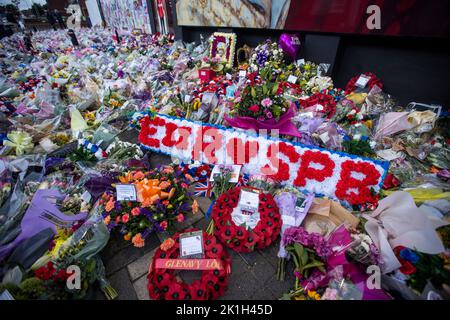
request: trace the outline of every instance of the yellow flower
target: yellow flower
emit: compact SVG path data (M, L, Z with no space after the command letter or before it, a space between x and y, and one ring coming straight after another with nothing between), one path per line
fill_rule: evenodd
M129 241L131 238L131 233L129 233L124 236L124 240Z
M15 149L16 155L22 155L32 150L34 146L32 141L32 137L26 132L18 131L13 131L8 134L7 135L8 140L4 140L3 144L6 146L14 147Z

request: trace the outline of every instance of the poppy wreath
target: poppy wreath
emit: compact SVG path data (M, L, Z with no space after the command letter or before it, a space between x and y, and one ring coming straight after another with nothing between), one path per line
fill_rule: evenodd
M223 295L228 285L228 279L231 267L231 258L221 243L217 241L216 237L203 232L204 247L205 259L217 259L221 261L222 265L222 269L208 270L203 270L200 279L189 284L177 279L177 270L157 268L155 266L157 259L175 259L179 258L179 233L165 240L157 250L154 255L148 276L147 275L149 297L154 300L213 300ZM195 229L190 229L183 232L197 231Z
M234 251L239 252L252 252L255 248L262 249L270 245L276 239L280 232L282 223L278 208L271 194L263 193L259 194L259 206L260 220L254 229L248 229L244 226L239 226L234 223L231 216L234 209L238 204L241 187L235 187L220 196L215 203L211 213L214 225L214 233L219 240Z
M365 72L364 75L370 77L370 79L367 84L367 85L371 90L376 84L381 90L383 87L383 85L380 79L374 74L370 72ZM346 87L346 93L349 94L357 89L356 83L360 76L356 76L352 78L351 78L347 84Z

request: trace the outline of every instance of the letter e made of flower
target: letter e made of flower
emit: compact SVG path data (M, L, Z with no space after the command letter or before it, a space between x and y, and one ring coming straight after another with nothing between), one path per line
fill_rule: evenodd
M367 18L366 23L366 25L369 30L373 30L375 29L380 30L381 28L381 10L379 6L377 5L371 5L367 7L366 13L371 15Z
M67 288L70 290L80 290L81 288L81 271L79 266L75 265L70 265L67 269L67 273L70 274L66 281Z
M379 266L375 265L371 265L367 268L366 272L369 276L366 281L366 285L368 289L381 289L381 271Z

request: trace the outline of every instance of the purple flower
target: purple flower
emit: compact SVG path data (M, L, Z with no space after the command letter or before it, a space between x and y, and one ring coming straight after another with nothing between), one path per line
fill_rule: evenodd
M269 119L272 119L273 117L272 113L269 111L266 113L266 117Z

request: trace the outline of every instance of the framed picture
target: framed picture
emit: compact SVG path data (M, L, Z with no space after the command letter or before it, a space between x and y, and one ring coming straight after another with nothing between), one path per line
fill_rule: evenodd
M225 65L229 68L233 67L235 50L236 40L236 34L232 33L226 33L216 32L211 36L211 40L210 57L213 58L219 58L223 62L227 64Z

